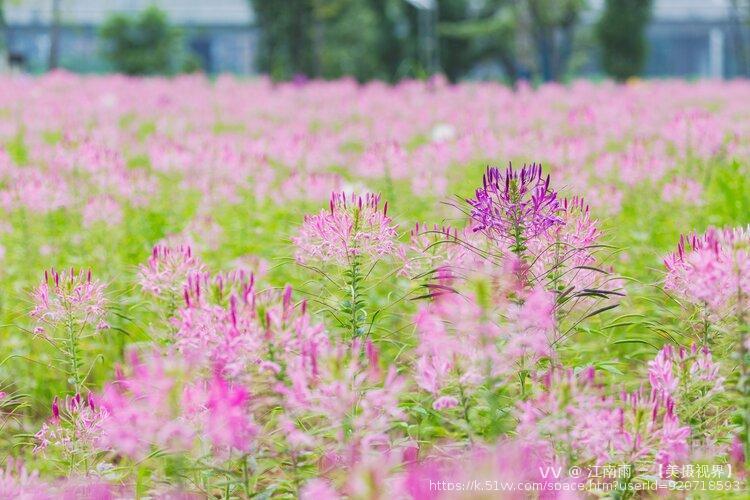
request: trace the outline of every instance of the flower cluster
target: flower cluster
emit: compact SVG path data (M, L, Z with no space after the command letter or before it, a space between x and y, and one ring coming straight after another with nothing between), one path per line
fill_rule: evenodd
M554 454L576 464L632 464L637 473L666 472L668 464L686 460L689 455L688 441L690 427L681 424L675 412L674 399L660 395L654 389L649 396L641 391L625 393L618 399L608 396L596 382L593 368L589 368L577 375L569 370L551 370L540 379L542 389L537 397L519 404L519 437L525 441L546 447Z
M297 260L303 263L311 262L334 263L347 266L355 256L367 256L375 259L391 255L395 251L396 228L387 213L387 202L380 208L380 196L368 193L363 196L343 193L332 193L328 211L323 210L317 215L306 216L297 236L292 239L297 248L296 255Z
M36 333L43 333L47 330L63 325L72 326L79 329L86 325L93 325L96 329L101 330L108 328L106 321L106 308L105 285L92 277L91 271L71 269L59 272L54 269L45 272L42 282L33 292L34 307L30 314L38 323Z
M561 206L555 191L550 188L550 176L543 177L541 164L524 165L519 171L509 165L505 171L490 166L483 177L483 186L475 191L475 198L467 200L471 208L471 216L475 230L484 232L490 239L498 241L519 256L525 251L527 242L555 226L564 223L560 216Z
M182 295L183 287L190 273L201 273L204 269L204 265L193 253L192 248L188 246L169 247L157 245L153 249L147 264L139 266L139 281L142 288L146 291L157 296L174 299Z
M197 438L204 437L220 456L232 450L248 451L257 432L249 408L249 394L244 387L228 382L218 373L206 379L190 374L182 363L158 352L151 353L143 359L132 351L130 358L130 375L119 371L117 379L106 386L101 396L101 404L106 413L98 438L98 447L103 450L112 450L134 459L142 459L153 451L189 452L195 448Z
M571 467L630 466L632 475L600 479L616 497L630 497L628 486L668 486L693 464L731 466L732 479L742 486L750 453L750 343L747 275L750 229L709 229L705 235L686 237L667 262L666 295L651 285L653 248L661 244L654 228L698 226L708 220L741 220L747 197L750 86L744 82L644 82L503 87L490 83L449 85L439 78L390 85L344 81L276 82L187 75L172 79L89 77L57 72L38 78L0 78L0 249L3 314L6 320L2 374L12 374L0 391L0 451L12 458L0 474L0 498L50 498L454 498L436 484L532 483L539 492L488 492L490 496L560 498L597 494L586 477L567 477ZM34 293L30 320L18 319L29 308L12 292L51 257L67 265L86 259L94 269L106 269L107 288L85 271L49 272ZM503 157L522 161L532 152L544 165L487 169L479 189L465 173ZM633 280L618 279L608 260L626 246L617 263ZM461 192L473 192L458 208L438 201ZM400 208L396 217L376 194L362 194L376 188ZM603 303L622 293L620 285L637 294L619 304ZM330 197L330 207L303 218L301 214ZM410 234L401 238L397 224L417 222ZM156 245L134 273L144 247ZM38 335L16 335L28 326ZM686 342L685 331L702 332ZM96 334L110 323L110 336Z
M50 451L65 456L69 464L69 468L73 469L81 463L81 457L93 457L99 449L99 440L103 427L108 415L104 409L98 406L92 393L88 393L85 401L79 393L72 397L66 397L62 404L56 396L51 405L52 416L35 435L36 445L34 452L43 453ZM86 474L89 470L81 470L81 474ZM87 464L90 468L94 464Z
M739 310L746 311L750 309L750 228L721 229L710 228L702 235L681 236L676 252L666 257L664 262L667 269L665 288L691 303L705 307L713 316L719 316Z

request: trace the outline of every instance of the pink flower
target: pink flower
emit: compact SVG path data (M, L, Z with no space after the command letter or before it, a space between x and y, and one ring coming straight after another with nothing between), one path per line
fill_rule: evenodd
M553 351L551 346L555 336L556 321L555 316L555 294L546 291L540 287L536 287L527 297L522 305L511 308L510 316L511 320L509 338L505 351L506 355L515 360L527 357L532 361L545 357L553 356Z
M110 196L106 195L102 195L90 199L83 209L82 212L84 226L90 227L99 222L105 223L108 226L116 226L120 224L123 218L122 209L119 203Z
M229 385L221 376L215 375L208 386L206 407L208 415L205 427L213 445L218 448L231 448L244 452L249 452L253 443L253 438L258 434L258 429L250 418L248 406L249 394L243 387Z
M442 396L434 401L433 408L438 411L441 411L445 409L449 409L458 406L459 402L455 397L447 396Z
M677 251L666 258L664 262L667 269L665 280L665 288L694 304L704 306L715 316L723 314L735 306L747 309L750 305L750 228L721 229L709 228L703 236L691 235L687 237L681 236Z
M674 375L672 359L673 353L671 346L667 345L659 352L654 360L648 363L649 369L649 381L652 387L659 395L664 397L669 396L673 396L678 386L679 378Z
M194 430L187 424L181 408L175 405L175 400L179 401L181 389L181 368L178 361L170 363L161 355L156 352L141 360L133 351L130 356L131 375L118 375L116 380L106 385L101 396L101 405L107 412L109 417L104 421L99 445L105 449L111 449L136 459L145 457L152 449L183 450L188 449L194 436Z
M0 498L15 499L41 499L52 498L46 485L40 480L37 471L28 472L22 462L16 461L10 456L6 462L5 468L0 470Z
M300 498L303 500L317 500L326 499L335 500L342 497L338 493L327 481L320 479L314 479L305 484L305 485L300 492Z
M160 246L155 246L147 264L139 266L139 282L144 290L154 295L174 298L180 296L188 277L192 273L202 273L205 265L193 254L191 247L187 246L170 247Z
M659 439L658 450L655 461L659 466L663 477L667 476L668 466L672 463L679 462L687 459L689 450L687 441L691 432L689 426L681 426L679 421L674 414L674 401L668 400L666 404L666 411L664 415L661 429L657 434Z
M63 325L69 322L79 328L85 325L90 325L97 329L102 325L107 325L105 320L107 303L104 284L92 278L91 271L76 271L72 268L61 272L53 270L45 271L43 280L32 294L35 306L30 315L42 325L47 326Z
M377 258L388 256L395 252L396 227L387 215L387 203L380 209L380 195L368 194L362 196L352 195L348 196L344 193L333 193L330 202L330 209L319 214L306 216L297 236L292 239L297 248L296 253L297 260L303 263L312 262L335 263L341 265L348 264L353 257L361 255Z
M79 393L72 397L66 397L61 410L57 396L52 403L52 417L44 424L35 436L36 443L35 452L44 452L50 448L73 454L92 454L97 451L103 428L108 416L106 411L95 404L93 396L90 392L84 401Z

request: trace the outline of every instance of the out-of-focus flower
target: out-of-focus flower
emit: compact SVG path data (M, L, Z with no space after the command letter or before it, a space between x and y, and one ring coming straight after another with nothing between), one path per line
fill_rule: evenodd
M120 369L116 380L106 385L101 396L101 405L108 415L107 419L103 422L99 446L105 449L111 449L138 460L154 449L185 450L189 448L195 432L185 417L181 405L181 382L183 375L178 362L170 362L163 358L161 354L153 353L143 360L133 351L130 355L131 374L127 377Z
M407 465L405 472L398 476L390 483L391 495L397 498L432 499L473 498L476 492L465 490L459 492L454 485L519 484L526 482L534 484L540 499L561 499L577 497L578 485L583 479L566 474L563 464L548 453L548 449L517 440L506 439L489 446L474 445L463 453L453 453L446 456L431 457L421 462ZM517 490L504 492L498 488L492 491L492 498L509 499L523 498ZM563 473L557 473L558 467Z
M122 209L119 203L113 197L106 195L102 195L91 198L82 210L83 222L85 227L90 227L97 223L102 222L109 226L116 226L121 223L123 216Z
M305 485L300 492L300 498L303 500L319 500L324 498L334 500L340 498L340 496L336 490L326 481L322 479L314 479L305 484Z
M667 271L665 282L665 288L692 303L706 307L714 316L730 312L736 307L746 310L750 307L750 228L721 229L709 228L704 235L681 236L676 252L666 257L664 261Z
M555 340L556 329L555 310L555 295L545 290L541 287L537 287L528 294L521 305L510 305L510 323L507 328L508 332L508 340L504 350L505 355L512 360L524 360L532 362L544 357L551 357L553 353L552 345Z
M672 357L672 347L668 345L658 353L655 359L648 363L649 369L648 374L651 387L663 396L670 396L674 394L678 386L679 380L679 376L674 376Z
M433 404L433 409L440 411L442 410L456 407L459 403L455 397L449 396L443 396L435 400Z
M694 180L689 178L679 178L665 184L662 190L662 196L665 201L670 202L677 201L694 205L700 205L704 202L702 198L703 192L703 186Z
M220 376L216 375L211 380L207 388L207 399L206 403L207 413L205 428L213 445L218 448L238 450L242 452L248 452L252 445L252 441L258 430L250 418L248 405L249 399L249 394L243 387L230 385Z
M440 396L446 388L459 384L467 388L475 387L490 376L497 376L506 372L508 365L502 361L502 351L497 347L501 337L501 330L495 323L488 319L482 309L471 296L464 297L457 294L448 293L436 296L433 302L420 308L415 317L415 322L419 340L417 351L418 357L415 368L415 380L420 387L436 396ZM448 406L452 399L445 399L439 404Z
M139 282L144 290L155 295L175 298L181 296L189 274L203 272L204 266L200 259L194 255L190 246L168 247L155 245L146 265L139 266Z

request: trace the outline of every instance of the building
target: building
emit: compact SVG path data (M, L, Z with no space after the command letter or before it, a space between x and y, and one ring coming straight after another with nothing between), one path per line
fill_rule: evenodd
M5 2L8 52L17 60L21 60L28 71L37 72L47 69L51 40L51 22L53 18L53 2L59 2L61 24L59 40L60 66L74 71L89 72L107 71L107 66L100 53L98 30L107 18L115 13L136 14L151 5L155 5L165 12L172 23L181 28L188 47L201 61L204 69L210 73L220 73L251 74L255 72L255 49L257 45L257 31L249 0L23 0L19 2Z
M136 14L152 4L166 12L171 22L182 29L189 49L201 60L204 69L211 74L227 72L244 75L256 73L255 57L258 44L258 31L249 0L13 0L5 2L8 47L12 60L32 73L47 70L50 49L52 12L54 3L60 5L61 27L59 42L60 66L74 71L89 72L107 71L107 66L100 54L98 30L107 17L115 13ZM654 15L647 32L649 51L645 72L647 77L696 77L729 78L741 75L750 76L750 0L654 0ZM596 48L588 48L579 67L580 74L587 76L601 75ZM586 32L599 18L605 0L589 0L580 32ZM475 77L496 77L503 74L499 67L481 68L471 73ZM433 0L406 0L415 5L434 5Z
M750 55L747 51L750 46L750 0L655 0L652 21L647 30L649 49L645 71L646 77L680 77L729 78L741 75L750 76ZM591 8L587 19L592 22L597 19L605 0L589 0Z

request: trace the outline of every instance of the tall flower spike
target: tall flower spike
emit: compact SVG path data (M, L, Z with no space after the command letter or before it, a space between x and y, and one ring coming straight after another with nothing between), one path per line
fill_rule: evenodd
M490 239L508 246L511 251L520 257L526 249L526 242L538 236L553 226L564 223L559 214L561 207L556 192L550 189L550 176L543 177L541 165L534 163L516 170L510 164L504 172L494 167L488 167L483 179L483 186L475 191L475 198L466 200L472 208L470 216L474 224L474 230L484 232Z

